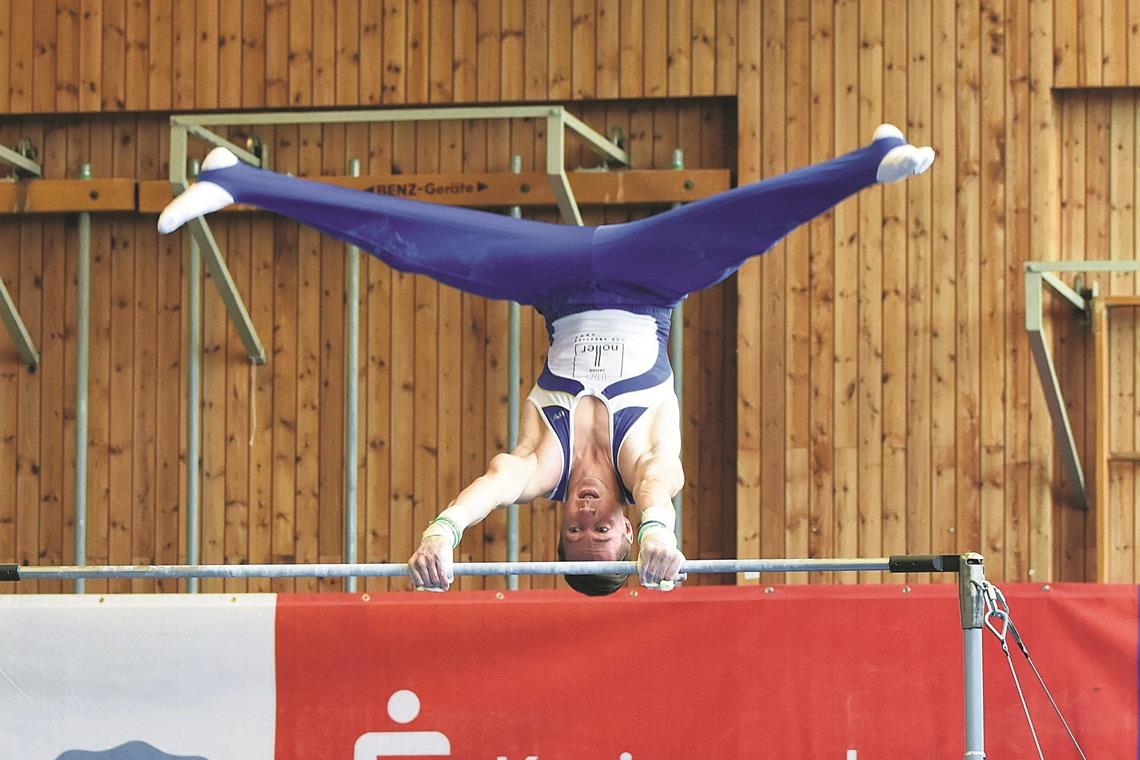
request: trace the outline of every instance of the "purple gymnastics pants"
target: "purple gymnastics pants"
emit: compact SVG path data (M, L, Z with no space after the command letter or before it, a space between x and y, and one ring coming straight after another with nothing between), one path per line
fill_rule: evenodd
M793 229L819 215L847 197L875 183L877 169L884 154L904 141L885 137L846 155L743 186L638 221L595 227L580 227L516 219L493 213L413 201L313 182L239 164L228 168L202 172L198 178L219 184L239 203L252 205L296 220L370 252L397 270L425 275L460 290L495 299L508 299L536 306L550 321L562 314L597 308L655 309L672 307L687 295L723 281L752 256L764 253Z

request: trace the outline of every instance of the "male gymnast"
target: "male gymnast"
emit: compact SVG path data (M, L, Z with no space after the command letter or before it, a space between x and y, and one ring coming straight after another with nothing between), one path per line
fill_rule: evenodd
M898 128L885 123L876 130L870 144L834 159L736 188L644 219L599 227L572 227L382 196L299 179L247 166L222 147L209 152L197 181L162 212L158 230L168 234L189 220L234 203L248 204L290 217L373 253L397 270L428 275L439 282L481 296L533 305L546 319L550 341L546 364L521 411L518 446L491 459L487 472L469 485L429 524L407 565L417 589L445 591L452 582L453 553L466 529L499 508L545 496L562 504L558 559L616 561L629 559L635 534L624 507L632 506L638 519L638 571L642 584L667 590L682 579L684 557L675 539L675 514L671 500L683 485L678 406L667 349L671 309L689 294L722 282L751 257L766 252L789 232L862 189L924 172L935 159L932 148L909 145ZM593 596L612 593L624 585L625 575L590 575L565 578L574 589Z

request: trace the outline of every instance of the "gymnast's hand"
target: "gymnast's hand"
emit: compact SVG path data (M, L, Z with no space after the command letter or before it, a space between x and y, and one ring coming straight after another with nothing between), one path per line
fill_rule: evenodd
M675 537L670 532L660 531L653 531L645 534L640 544L638 559L638 568L641 583L647 587L667 591L679 585L686 578L680 571L685 559L677 544Z
M448 537L439 535L424 536L418 549L408 561L409 571L416 590L440 592L447 591L454 580L452 570L452 542Z

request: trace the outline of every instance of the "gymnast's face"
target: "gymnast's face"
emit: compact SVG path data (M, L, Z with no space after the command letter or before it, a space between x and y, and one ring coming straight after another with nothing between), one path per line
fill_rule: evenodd
M623 504L619 496L616 482L608 482L592 473L576 479L570 486L568 495L563 507L563 519L561 529L562 542L567 561L613 561L624 555L632 541L632 525L625 516Z

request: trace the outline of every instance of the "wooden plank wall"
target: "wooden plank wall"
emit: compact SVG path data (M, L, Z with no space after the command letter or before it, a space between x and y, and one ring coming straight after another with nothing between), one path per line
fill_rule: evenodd
M993 0L962 4L900 0L407 0L267 3L0 0L0 113L34 115L0 122L6 145L27 132L41 145L50 176L64 176L84 157L106 175L164 176L164 116L174 110L579 100L590 123L625 127L638 166L664 166L678 144L692 166L735 166L743 183L857 147L886 119L940 152L934 171L907 184L868 191L796 233L729 284L693 299L687 308L686 549L691 556L823 556L982 549L998 580L1090 578L1091 516L1072 510L1054 473L1052 432L1024 338L1022 267L1024 260L1132 255L1135 120L1132 93L1057 95L1053 88L1134 84L1134 7L1121 1ZM339 526L339 405L338 246L284 222L250 217L220 226L255 320L274 345L270 366L251 370L208 289L204 499L225 506L208 515L205 559L335 559ZM505 310L369 264L365 328L370 350L361 370L369 413L362 429L361 485L368 504L360 556L400 559L426 515L504 443L503 407ZM175 557L181 543L181 434L172 412L181 392L180 240L154 237L148 220L97 219L92 396L92 561ZM12 350L0 362L0 555L51 563L70 553L73 361L73 225L69 219L0 221L0 275L16 293L48 365L34 376L19 369ZM541 127L512 123L278 129L271 134L278 166L304 173L341 172L347 155L367 156L368 169L492 169L518 151L528 166L541 159ZM545 504L522 517L534 556L551 556L554 515ZM477 530L462 550L466 559L499 556L505 527L498 517ZM1113 339L1122 356L1113 391L1129 409L1134 339L1126 322ZM539 365L545 336L532 318L525 323L524 376ZM1083 333L1057 315L1057 349L1083 350ZM1081 431L1089 377L1066 368ZM1122 466L1114 476L1126 494L1136 478ZM1133 280L1116 277L1104 286L1127 293ZM424 336L439 343L438 353L417 350ZM735 450L715 433L736 429ZM876 581L842 574L816 581ZM1136 433L1130 423L1114 429L1121 440ZM441 392L462 375L458 397Z
M339 561L342 557L343 379L343 245L293 223L258 214L214 219L214 230L270 358L266 366L252 367L211 283L203 289L202 562ZM372 561L404 561L428 519L506 445L506 304L465 296L423 278L396 273L368 256L362 269L359 557ZM184 392L183 235L159 237L152 218L94 215L88 561L95 563L166 563L184 560ZM73 557L74 322L75 218L0 217L0 270L44 359L35 374L20 365L13 346L4 347L0 375L0 555L28 563L61 564ZM293 126L258 132L272 147L276 169L302 175L344 173L350 157L360 158L367 173L504 170L513 152L522 155L524 172L545 165L545 126L520 120L413 125ZM701 343L731 341L734 294L728 284L687 302L689 500L730 503L734 473L727 455L700 460L731 424L731 351L702 356ZM48 174L67 177L78 162L91 160L95 176L165 177L167 170L166 115L123 115L72 120L32 117L0 122L0 143L11 144L26 134L44 149ZM679 146L689 166L721 166L731 159L732 107L724 99L682 103L611 103L574 109L588 124L626 130L639 166L667 168ZM522 558L553 558L557 534L554 505L543 502L522 511ZM691 510L687 526L693 556L732 554L731 521ZM466 560L505 559L506 526L503 514L472 531L460 550ZM523 316L522 394L541 368L546 346L545 323L529 308ZM202 590L339 589L340 583L206 581ZM586 222L622 221L654 209L586 209ZM573 140L568 166L596 167L599 159ZM91 583L91 591L153 590L155 583ZM501 587L504 579L464 579L464 588ZM704 416L718 424L698 427L693 421ZM553 586L553 579L535 578L533 586ZM369 581L366 588L388 588L385 581ZM554 209L535 214L555 222Z

